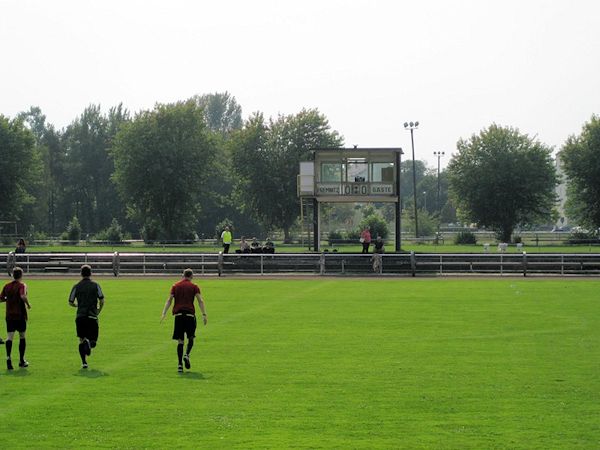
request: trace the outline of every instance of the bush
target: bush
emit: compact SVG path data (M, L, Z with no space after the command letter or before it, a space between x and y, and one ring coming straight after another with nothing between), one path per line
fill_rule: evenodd
M577 227L572 230L568 240L566 241L570 244L595 244L599 242L598 237L594 236L594 233L588 231L584 229Z
M36 230L33 224L29 227L27 234L27 238L26 239L29 245L35 244L37 240L38 241L43 241L48 239L48 237L45 233L40 231L36 231Z
M385 239L389 233L387 222L378 214L374 213L364 218L360 223L358 232L360 236L361 231L367 227L369 227L373 241L378 235Z
M333 240L334 241L338 241L344 238L341 232L337 230L333 230L329 232L328 237L329 244L330 246L334 244Z
M363 230L351 230L347 232L347 239L350 240L356 241L358 242L360 238L360 232Z
M67 238L65 240L71 241L77 243L81 240L81 226L77 216L74 216L67 226L65 231L62 236Z
M522 237L520 236L514 236L513 239L513 243L516 244L522 243Z
M426 237L435 236L439 225L439 218L434 217L422 208L417 211L418 217L419 237ZM402 228L404 232L414 233L415 229L414 213L412 209L405 209L402 214Z
M96 234L95 239L105 241L112 243L121 243L123 240L123 236L122 229L116 218L113 218L110 226Z
M145 223L140 231L142 238L146 244L151 244L155 242L158 238L160 233L160 226L156 221L150 220Z
M462 231L464 232L459 232L455 238L454 243L458 245L463 244L476 244L477 240L475 234L469 231Z

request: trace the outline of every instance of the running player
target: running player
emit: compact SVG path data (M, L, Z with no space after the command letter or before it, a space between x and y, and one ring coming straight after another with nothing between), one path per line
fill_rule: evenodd
M0 295L0 302L6 302L6 314L7 336L6 342L7 370L14 370L11 359L12 343L15 331L19 331L19 352L20 358L19 367L27 367L28 363L24 358L26 346L26 332L28 315L26 310L31 308L27 296L27 286L21 281L23 274L23 270L19 267L15 267L12 272L14 280L4 286Z
M177 340L178 372L183 372L183 362L187 370L191 368L190 359L190 355L194 342L196 326L196 320L194 303L194 299L196 299L202 313L204 326L207 324L207 316L203 299L199 287L192 282L193 277L193 273L192 269L185 269L183 275L183 279L172 286L169 297L166 302L162 312L161 323L166 316L168 310L174 299L174 305L171 313L175 316L174 326L173 339ZM185 335L187 335L188 342L185 354L183 352Z
M82 280L73 287L68 300L70 305L77 308L76 321L76 329L79 340L79 352L82 363L82 369L88 369L86 357L91 355L91 349L96 347L99 331L98 316L103 308L104 304L104 296L99 284L91 280L92 271L90 265L82 265L81 270Z

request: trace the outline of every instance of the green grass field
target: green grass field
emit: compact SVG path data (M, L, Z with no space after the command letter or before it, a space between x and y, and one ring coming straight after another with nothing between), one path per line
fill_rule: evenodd
M176 344L171 340L172 318L160 326L159 316L173 279L130 280L100 278L107 300L101 319L101 336L87 371L81 371L74 328L74 309L67 306L67 297L74 280L27 280L32 306L28 334L28 369L0 370L0 448L396 448L518 448L600 448L600 321L598 297L600 280L455 279L353 279L267 280L197 279L206 298L209 326L199 328L199 338L192 353L192 370L183 374L176 373Z

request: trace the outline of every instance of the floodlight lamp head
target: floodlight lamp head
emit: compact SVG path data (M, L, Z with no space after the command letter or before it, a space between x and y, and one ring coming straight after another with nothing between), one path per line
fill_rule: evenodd
M415 123L415 127L418 127L419 126L419 122L417 120Z
M406 127L407 129L409 125L406 121L404 124L405 129Z
M414 126L414 123L411 121L409 124L411 128Z

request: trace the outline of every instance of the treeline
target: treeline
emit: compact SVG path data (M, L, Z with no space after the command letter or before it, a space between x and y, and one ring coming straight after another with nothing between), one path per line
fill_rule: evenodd
M244 121L240 104L228 92L203 95L131 114L122 104L103 112L99 105L90 105L64 129L56 129L37 106L12 118L0 115L0 235L10 234L12 221L17 223L20 235L29 239L52 237L117 240L124 236L153 240L186 240L216 237L226 224L232 226L238 237L243 234L264 236L278 230L288 240L292 231L299 228L299 201L295 192L299 161L311 159L310 149L341 147L345 141L318 109L303 109L299 113L268 118L258 111ZM419 235L431 235L441 224L459 220L496 230L505 242L516 229L557 220L555 186L559 181L551 155L552 149L510 127L492 125L467 139L460 139L446 171L438 172L415 160L417 195L413 196L413 161L403 161L401 169L401 192L405 230L410 232L414 222L413 202L416 197L419 220ZM570 137L560 151L569 191L566 215L591 228L600 226L598 195L600 183L600 120L594 115L578 135ZM330 220L349 229L358 207L364 217L373 214L367 205L338 205L326 213ZM392 204L375 205L377 217L391 223L395 218Z
M343 145L342 137L331 129L325 116L315 109L303 110L296 114L266 120L261 113L254 113L244 124L241 105L228 92L205 95L170 104L158 104L152 109L132 114L121 105L102 111L99 105L91 105L66 128L59 130L49 123L40 108L35 107L12 118L0 116L0 221L17 223L21 235L39 239L48 236L76 236L79 229L82 237L105 236L116 229L120 233L149 240L211 237L227 222L246 234L258 234L281 229L287 237L298 216L298 201L294 193L299 160L307 159L309 149L320 146L333 147ZM3 233L11 232L11 227L4 224Z

